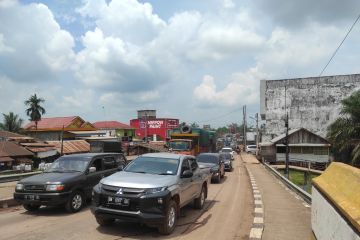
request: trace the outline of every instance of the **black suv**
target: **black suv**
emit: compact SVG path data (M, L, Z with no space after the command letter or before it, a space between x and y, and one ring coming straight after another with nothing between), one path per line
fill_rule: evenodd
M24 208L29 211L35 211L42 205L50 206L63 205L70 212L78 212L83 206L86 199L91 199L92 188L104 177L108 176L124 168L127 162L125 156L120 153L86 153L84 154L78 154L63 156L58 159L45 171L41 174L22 179L16 185L14 196L15 200L23 204Z

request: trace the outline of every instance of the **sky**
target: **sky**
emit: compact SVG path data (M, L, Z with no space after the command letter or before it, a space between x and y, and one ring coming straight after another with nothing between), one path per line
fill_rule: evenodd
M46 117L67 116L80 116L87 121L115 120L126 123L135 117L139 109L156 109L158 117L179 118L182 122L206 124L216 127L242 122L242 106L247 105L248 116L254 116L260 105L260 80L294 78L318 76L325 65L359 14L360 1L354 0L305 0L301 1L261 0L242 1L230 0L206 0L201 1L187 0L176 1L162 0L99 0L65 1L0 0L0 113L14 112L27 121L24 101L35 93L45 100ZM338 75L359 73L360 27L358 22L323 75Z

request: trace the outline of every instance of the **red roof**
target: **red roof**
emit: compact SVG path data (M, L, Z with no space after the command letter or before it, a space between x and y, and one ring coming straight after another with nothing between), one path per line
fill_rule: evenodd
M94 123L93 122L93 126L98 129L135 129L129 125L116 121L99 121Z
M33 155L33 153L29 151L25 148L18 145L12 142L2 141L0 141L0 157L16 157L23 156L32 157Z
M77 119L77 116L71 116L69 117L61 117L45 118L41 118L41 119L38 123L38 129L43 129L60 128L69 126L76 117ZM33 121L27 124L26 124L24 128L27 129L34 127L35 127L35 122Z

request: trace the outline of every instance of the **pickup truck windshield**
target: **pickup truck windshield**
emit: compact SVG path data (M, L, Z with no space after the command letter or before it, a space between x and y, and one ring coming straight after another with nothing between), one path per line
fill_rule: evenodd
M172 141L174 142L170 142L170 148L172 148L174 150L189 150L190 148L190 142L180 141Z
M68 158L60 158L53 163L45 172L84 172L89 162L89 159L83 158L72 158L66 157Z
M207 163L218 164L219 162L219 160L217 156L211 155L207 155L203 154L205 155L200 155L197 157L197 161L201 163Z
M154 157L139 157L131 162L124 170L124 171L128 172L145 173L150 174L171 175L176 175L178 170L179 160L177 159L166 158Z

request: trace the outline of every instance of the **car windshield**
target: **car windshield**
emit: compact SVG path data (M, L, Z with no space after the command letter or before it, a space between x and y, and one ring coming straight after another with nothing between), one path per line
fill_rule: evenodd
M172 148L174 150L186 150L190 149L190 142L186 141L171 141L170 144L170 148Z
M225 153L226 154L221 154L221 157L222 155L224 159L227 160L231 160L231 154Z
M179 163L179 159L168 158L154 157L147 157L141 156L131 162L124 170L126 172L130 172L143 173L150 174L171 175L176 175L178 169Z
M197 156L197 161L201 163L207 163L218 164L219 161L217 156L215 155L214 155L201 154Z
M65 158L60 158L53 163L45 172L84 172L89 162L89 159L85 158L73 158L67 157Z
M232 152L232 150L228 148L224 148L220 151L225 152Z

